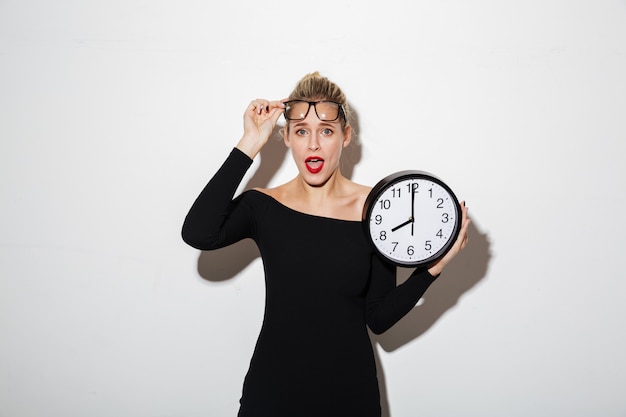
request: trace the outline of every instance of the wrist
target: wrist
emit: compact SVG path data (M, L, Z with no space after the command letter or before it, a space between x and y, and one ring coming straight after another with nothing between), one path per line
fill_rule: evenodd
M263 145L264 144L260 144L258 140L253 139L243 136L239 141L236 146L242 152L252 159L259 153Z
M432 265L428 268L428 272L434 277L440 276L439 275L442 273L443 269L443 265L440 263L442 262L437 262L436 264Z

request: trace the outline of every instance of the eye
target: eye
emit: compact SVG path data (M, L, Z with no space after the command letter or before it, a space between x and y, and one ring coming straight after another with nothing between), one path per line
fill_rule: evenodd
M303 136L307 134L307 131L304 129L299 129L295 131L296 135L301 136Z
M331 135L334 133L332 129L328 128L324 128L326 129L323 129L321 133L326 136L330 136Z

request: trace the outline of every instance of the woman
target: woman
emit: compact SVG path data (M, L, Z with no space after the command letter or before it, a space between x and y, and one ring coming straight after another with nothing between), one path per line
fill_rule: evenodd
M361 225L362 208L370 188L353 182L342 175L339 164L342 151L351 142L351 129L346 98L337 85L315 72L301 79L286 101L253 100L244 113L244 134L225 162L198 197L187 215L183 228L183 240L197 249L207 250L220 248L250 237L257 243L263 260L266 283L266 304L263 324L244 384L239 417L320 416L381 416L380 401L374 356L366 327L378 334L385 331L411 310L442 269L467 243L467 209L463 206L463 222L459 237L452 249L441 261L427 269L416 270L406 282L396 288L395 268L377 256L367 241ZM233 200L234 194L253 159L267 142L281 114L285 115L284 142L291 150L298 172L294 179L275 188L248 190Z

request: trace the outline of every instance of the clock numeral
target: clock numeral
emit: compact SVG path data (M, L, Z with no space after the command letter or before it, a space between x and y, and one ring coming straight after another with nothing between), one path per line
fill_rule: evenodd
M408 183L410 184L406 184L408 189L408 192L411 193L418 193L419 183Z
M443 206L444 200L443 198L439 198L437 201L438 203L437 208L441 208L440 209L444 208Z
M393 251L394 253L397 247L399 242L392 242L393 246Z
M429 191L429 195L431 199L433 196L433 189L431 188L427 191Z
M381 215L376 215L375 218L375 223L376 225L380 225L382 223L382 219L383 219Z
M386 210L390 209L391 205L391 201L388 199L384 199L386 200L380 200L379 203L381 207L382 210Z
M449 221L449 214L447 213L443 213L442 216L442 223L448 223Z
M409 256L413 256L415 252L413 246L409 246L407 249L407 253Z
M390 191L392 191L392 194L393 198L400 198L401 196L401 188L394 188Z
M381 241L385 241L387 239L387 235L386 231L381 231L379 237L379 238Z
M427 240L425 243L425 249L426 251L430 251L432 249L432 245L430 240Z
M437 233L436 236L440 238L443 238L443 233L441 228Z

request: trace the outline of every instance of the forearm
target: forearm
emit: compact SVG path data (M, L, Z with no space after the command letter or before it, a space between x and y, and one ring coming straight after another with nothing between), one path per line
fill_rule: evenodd
M204 188L191 207L184 221L182 229L182 238L188 244L199 249L210 249L219 244L216 240L230 212L233 196L242 179L252 162L249 157L237 149L233 149L226 160Z
M367 298L366 320L369 327L374 333L379 334L387 330L408 313L417 303L435 279L426 269L416 269L403 284L396 286L396 267L374 257L372 261L372 276Z

